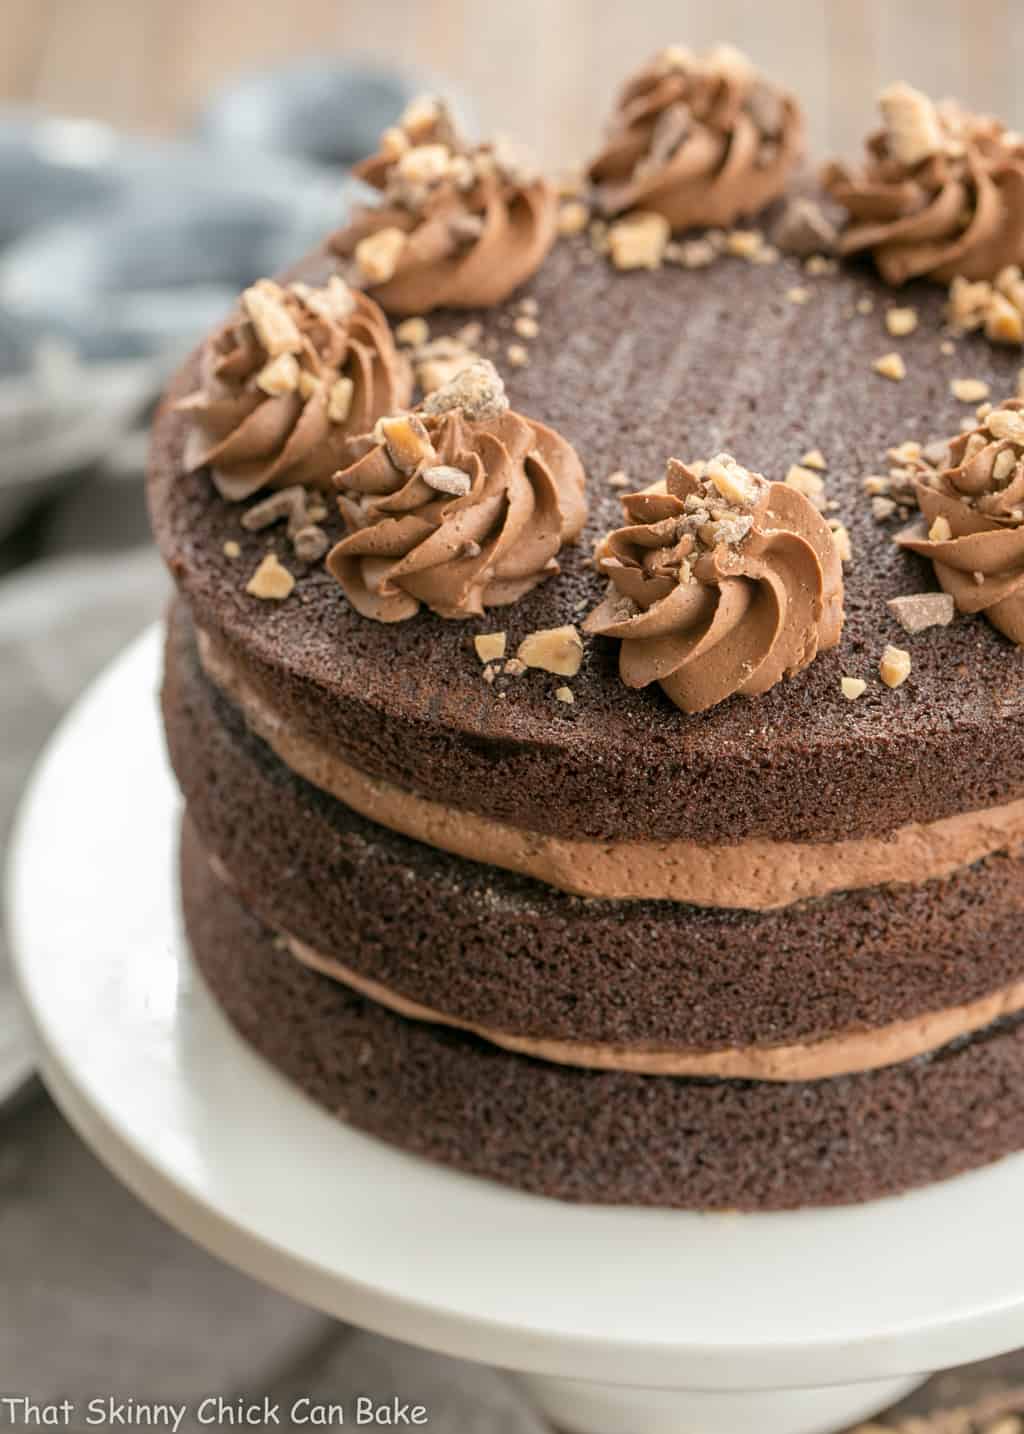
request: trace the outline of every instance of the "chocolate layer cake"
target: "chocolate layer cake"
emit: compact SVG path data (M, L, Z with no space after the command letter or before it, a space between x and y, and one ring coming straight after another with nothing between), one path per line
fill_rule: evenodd
M794 219L775 160L795 145L792 108L770 112L730 57L706 63L675 56L641 81L590 180L596 225L548 186L490 150L460 148L435 111L411 116L366 170L385 198L278 284L264 280L176 378L155 424L150 486L154 528L180 593L169 622L164 710L172 759L188 804L182 886L193 953L229 1016L261 1052L345 1120L434 1159L562 1199L760 1209L867 1199L953 1174L1023 1147L1024 665L1014 623L1024 575L1015 485L1024 468L1024 418L1007 398L1016 392L1020 350L948 328L946 291L922 278L895 292L865 261L779 254L761 232ZM620 181L623 159L656 103L671 112L682 75L703 139L674 139L691 164L721 143L735 165L755 115L771 209L756 227L720 232L745 212L728 166L693 190Z

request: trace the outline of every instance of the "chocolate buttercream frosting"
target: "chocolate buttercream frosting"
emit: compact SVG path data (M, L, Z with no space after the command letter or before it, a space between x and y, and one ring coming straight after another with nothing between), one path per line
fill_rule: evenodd
M636 208L662 214L676 233L697 226L730 226L741 216L755 213L780 196L803 150L803 119L795 99L763 78L748 59L730 46L721 46L700 57L680 47L667 48L628 80L619 98L604 148L588 169L598 208L608 216Z
M950 440L947 467L921 476L915 483L922 519L896 536L897 544L931 559L941 587L952 595L961 613L981 613L1016 644L1024 646L1024 400L1012 399L991 411L979 426Z
M900 83L884 91L880 99L884 125L867 139L865 163L856 169L834 162L824 170L823 183L830 196L849 212L849 221L840 238L840 251L847 256L870 251L883 278L894 286L919 276L947 283L959 275L972 280L993 278L1008 265L1020 262L1024 251L1024 142L996 119L969 113L950 100L935 105L926 95Z
M702 712L735 693L755 697L809 665L818 652L837 645L843 624L843 571L831 530L806 497L786 484L770 483L723 453L708 462L689 465L670 459L664 484L623 498L628 525L605 536L596 550L596 564L610 580L608 595L585 621L586 631L620 639L620 675L627 686L637 688L656 681L683 712Z
M368 289L389 313L421 315L439 307L462 308L490 307L503 301L538 269L556 236L557 199L554 186L514 149L502 142L471 145L458 135L446 106L439 100L419 100L409 107L399 125L383 132L378 152L356 167L355 173L382 194L380 205L358 209L350 224L329 239L330 250L350 261L350 280Z
M308 485L329 489L332 475L348 457L347 440L408 401L412 389L408 362L396 349L386 318L375 303L334 275L323 288L296 282L285 287L265 278L243 292L240 308L205 344L200 359L199 388L177 404L194 422L185 456L190 470L209 465L217 490L229 501L242 501L263 488Z
M501 379L490 362L479 360L432 394L412 413L379 420L361 458L335 476L341 510L350 531L330 552L326 563L357 611L382 623L411 618L423 603L443 618L478 616L487 607L510 604L560 569L556 557L562 545L575 539L585 520L584 471L574 449L552 429L510 410Z

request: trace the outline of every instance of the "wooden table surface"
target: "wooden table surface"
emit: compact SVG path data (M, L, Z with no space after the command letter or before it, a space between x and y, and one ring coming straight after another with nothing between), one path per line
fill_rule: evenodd
M1018 0L625 0L352 0L45 0L0 0L0 98L142 128L168 130L188 119L210 90L241 69L313 52L367 53L445 73L476 100L484 126L519 137L551 166L571 166L591 150L622 74L670 41L698 48L723 39L737 44L800 94L808 114L815 153L854 151L871 120L875 93L888 80L904 78L938 95L951 94L1024 128L1024 103L1017 77L1024 63L1024 5Z

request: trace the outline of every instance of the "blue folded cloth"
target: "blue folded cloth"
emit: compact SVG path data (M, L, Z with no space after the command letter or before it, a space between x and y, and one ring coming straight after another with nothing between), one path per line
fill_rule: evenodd
M297 157L326 166L349 166L373 151L381 130L395 121L412 97L447 87L425 72L395 69L370 59L345 59L334 56L311 56L288 63L245 73L217 92L201 112L196 123L196 135L207 141Z

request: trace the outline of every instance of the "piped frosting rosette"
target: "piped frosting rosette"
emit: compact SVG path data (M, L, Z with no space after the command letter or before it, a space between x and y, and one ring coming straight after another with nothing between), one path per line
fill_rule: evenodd
M347 458L346 439L371 427L377 418L408 402L412 385L408 362L396 349L386 318L373 301L333 276L323 288L295 282L285 287L265 278L243 292L239 311L203 345L199 363L199 388L177 404L192 419L185 459L190 470L209 466L219 493L230 501L243 501L265 487L305 485L329 488L332 475Z
M413 617L422 603L443 618L479 616L485 608L512 603L560 569L556 558L561 546L576 539L585 519L584 472L573 447L551 429L510 409L500 377L488 361L478 361L428 397L416 412L379 420L361 458L335 476L341 510L350 531L331 551L326 564L358 612L377 621L394 622Z
M843 622L843 572L831 530L809 500L791 486L769 482L723 453L709 462L688 465L670 459L664 484L623 499L628 525L607 535L597 547L596 564L610 581L607 597L586 619L585 630L620 640L620 674L627 687L640 688L657 681L676 706L689 713L704 711L734 694L758 695L809 665L818 653L837 644Z
M990 622L1014 642L1024 646L1024 400L1012 399L990 412L977 428L950 441L948 466L917 481L916 488L922 518L895 538L899 545L930 559L941 587L953 596L958 610L968 614L983 613Z
M1019 263L1024 255L1024 142L995 118L971 114L949 101L936 105L928 97L904 84L889 87L880 98L884 126L868 138L865 162L857 169L836 162L827 166L822 180L830 196L848 211L849 221L840 238L840 251L847 256L870 251L883 278L895 286L920 275L946 284L959 275L967 279L992 279L1007 266Z
M383 132L378 152L356 167L356 174L382 193L380 205L359 209L349 225L330 238L329 248L348 262L350 280L369 290L389 313L422 315L439 307L490 307L504 300L538 269L556 237L556 190L517 150L502 141L471 146L457 134L448 110L440 100L415 101L397 126Z
M803 121L796 99L766 81L743 54L725 45L699 57L678 46L665 50L629 79L619 99L604 148L588 169L598 207L608 216L634 209L661 213L676 233L697 226L730 226L741 216L755 213L780 196L803 150Z

